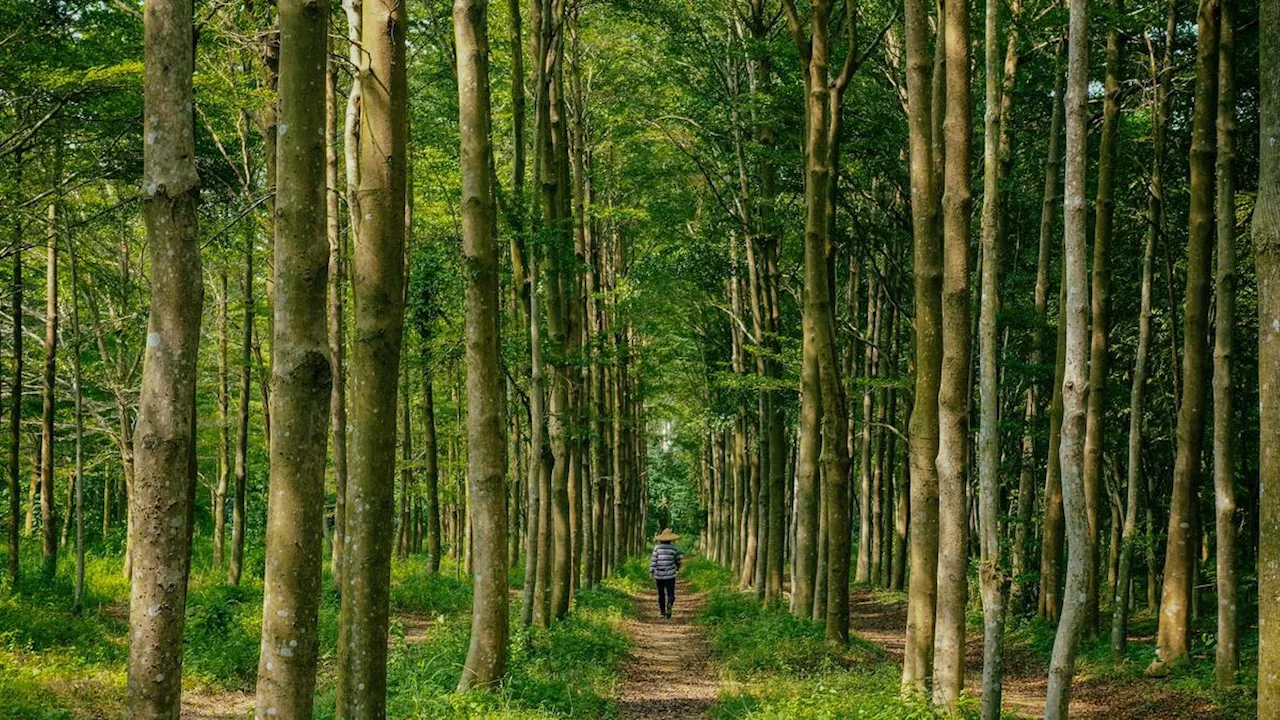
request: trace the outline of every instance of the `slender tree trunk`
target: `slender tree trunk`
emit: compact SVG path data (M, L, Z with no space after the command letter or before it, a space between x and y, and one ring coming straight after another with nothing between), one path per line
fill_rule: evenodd
M428 573L435 574L439 572L441 556L441 522L439 492L438 448L434 401L434 378L430 366L425 366L423 380L425 396L423 445L424 457L426 527L428 556L427 561Z
M13 334L13 354L11 359L10 418L8 483L9 501L8 546L7 571L10 587L15 587L20 576L19 531L20 499L20 461L24 351L23 262L22 242L23 232L20 214L16 214L14 222L14 238L12 256L11 290ZM15 157L15 187L21 187L22 156L19 152Z
M1260 420L1259 486L1260 490L1258 566L1260 599L1280 596L1280 490L1280 405L1280 304L1280 1L1261 0L1259 15L1259 64L1260 72L1259 153L1260 167L1257 198L1252 220L1252 234L1258 290L1258 310L1259 328L1258 365ZM1265 601L1259 603L1258 717L1273 717L1280 713L1280 630L1280 603Z
M331 435L336 498L331 546L331 570L337 588L342 588L341 565L345 524L345 495L348 475L345 370L345 272L347 251L341 228L337 148L337 87L338 65L332 58L332 37L330 33L327 64L325 143L327 199L327 231L329 247L329 282L327 291L328 311L328 342L332 371L332 386L330 403Z
M1176 432L1177 444L1157 641L1157 657L1149 670L1159 672L1187 660L1190 640L1190 619L1195 571L1195 554L1199 543L1193 528L1205 419L1205 378L1208 373L1207 335L1212 237L1214 230L1214 132L1218 90L1218 57L1219 35L1218 0L1201 0L1198 11L1196 79L1190 163L1189 196L1190 200L1186 298L1185 302L1182 398L1179 407Z
M1123 0L1114 0L1114 18L1108 31L1102 124L1101 128L1095 213L1091 299L1092 319L1084 451L1083 478L1090 537L1094 553L1088 564L1088 591L1085 608L1084 633L1090 636L1098 633L1100 520L1100 508L1104 502L1103 485L1103 447L1102 424L1104 416L1108 370L1108 336L1110 328L1110 249L1113 233L1115 204L1114 195L1120 115L1120 91L1123 38L1116 22L1123 12Z
M860 485L858 495L859 531L855 583L862 584L869 583L871 576L873 519L872 440L871 418L874 409L872 385L866 383L862 395L862 428L860 433L859 454ZM864 330L863 375L870 376L873 372L876 359L875 343L878 332L878 319L877 308L878 296L877 285L874 279L868 281L866 323ZM851 300L857 296L857 269L851 263L850 296ZM855 351L849 348L849 376L857 376L857 370L853 358ZM850 456L855 452L850 439Z
M325 97L328 75L324 70L328 53L328 11L318 0L282 0L279 5L281 33L280 52L280 125L293 131L279 136L280 171L277 184L274 283L276 290L272 343L272 416L278 432L271 446L262 634L255 710L259 716L307 717L312 711L319 640L317 622L322 576L326 449L332 397L332 373L326 316L330 251L327 222Z
M1064 279L1065 361L1062 388L1061 486L1068 539L1068 561L1065 599L1051 657L1045 712L1046 720L1067 719L1078 642L1087 620L1089 565L1094 553L1087 512L1083 473L1086 400L1088 390L1086 342L1088 321L1089 291L1087 283L1085 173L1087 141L1088 31L1088 0L1070 0L1068 75L1065 104L1066 134L1066 167L1064 187Z
M241 370L234 469L234 492L232 504L232 545L230 562L228 568L228 582L232 585L238 585L242 576L246 525L246 497L249 418L251 394L252 362L252 343L255 299L253 293L254 271L254 251L252 234L246 232L244 236L243 319L241 350Z
M1064 411L1063 382L1066 358L1066 331L1065 312L1067 291L1064 273L1059 292L1059 312L1055 358L1053 393L1050 407L1048 448L1044 496L1045 508L1042 526L1041 569L1039 608L1038 617L1053 623L1058 622L1062 609L1062 563L1066 544L1063 488L1062 481L1061 445Z
M351 371L353 386L361 390L353 394L351 452L347 493L346 553L338 654L338 717L350 720L385 716L389 573L392 535L386 519L394 514L395 432L396 395L403 323L407 131L406 116L407 96L405 55L406 7L391 0L370 0L364 4L362 21L361 106L357 241L360 247L353 266L353 287L356 299Z
M463 193L463 261L467 269L465 326L467 374L468 497L472 513L475 576L470 645L458 690L490 686L500 681L505 671L507 646L506 465L503 429L505 423L500 362L498 250L495 236L496 214L492 184L492 160L486 0L455 0L453 10L457 53Z
M82 606L85 587L85 563L83 490L84 466L83 376L80 354L82 339L79 318L79 289L77 256L69 235L67 241L67 250L70 263L72 295L72 322L75 442L75 456L74 497L76 544L75 542L76 566L74 590L74 607L78 609Z
M942 248L938 218L939 208L934 151L931 70L928 43L929 18L923 0L906 0L905 8L912 227L914 243L915 371L914 400L909 422L910 490L910 576L907 627L902 688L906 693L923 697L931 666L930 660L934 639L938 550L938 479L936 466L939 438L937 399L940 385L942 342L941 300Z
M939 444L937 462L939 485L939 530L937 612L934 648L934 703L954 713L964 681L965 608L967 596L968 507L966 499L967 474L968 376L970 361L970 322L968 281L971 192L969 170L971 138L970 65L968 5L952 1L946 4L946 85L947 101L944 129L946 154L942 205L943 219L942 362L939 396Z
M401 482L399 518L396 547L397 557L406 558L410 555L412 511L412 488L414 484L412 464L413 460L410 399L408 367L402 356L402 365L404 369L401 379L400 395L401 435L400 448L401 452L400 473Z
M229 416L228 334L229 330L228 314L229 296L228 270L225 257L220 263L218 278L219 293L218 302L217 396L218 418L218 475L213 498L214 527L213 531L214 567L221 568L225 563L226 513L226 502L231 473L230 457Z
M143 209L151 258L150 309L135 441L136 477L130 496L130 515L135 541L131 549L134 573L131 588L127 715L133 718L177 720L180 713L183 637L191 543L189 511L194 497L195 384L203 300L200 252L197 230L198 178L195 160L192 78L195 51L193 7L189 0L177 0L145 6L145 134L156 141L144 144Z
M1238 665L1238 585L1236 563L1237 510L1235 492L1235 473L1236 455L1233 448L1232 362L1234 351L1235 297L1236 288L1234 143L1235 121L1234 41L1236 0L1220 0L1221 11L1218 78L1217 131L1216 244L1217 266L1215 282L1215 341L1213 355L1213 458L1216 516L1217 644L1214 675L1219 686L1235 685Z
M41 483L40 487L43 573L52 578L56 572L58 545L58 524L55 495L57 476L54 460L58 326L58 250L57 245L62 175L62 152L60 139L54 155L53 198L48 207L46 281L46 307L42 398L41 453Z
M1005 588L1001 558L999 410L997 355L998 334L997 317L1000 307L999 266L999 225L1003 210L1001 165L999 142L1002 130L1001 103L999 39L999 0L987 0L985 8L985 58L984 177L981 225L981 297L979 327L980 358L979 397L979 425L976 448L979 480L980 556L979 578L984 620L982 691L982 720L999 720L1001 713Z

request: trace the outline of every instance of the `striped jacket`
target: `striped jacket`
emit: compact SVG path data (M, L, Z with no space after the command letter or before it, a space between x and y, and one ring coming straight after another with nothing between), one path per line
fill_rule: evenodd
M659 580L667 580L675 578L681 563L681 554L671 543L660 543L655 546L651 556L649 571L653 578Z

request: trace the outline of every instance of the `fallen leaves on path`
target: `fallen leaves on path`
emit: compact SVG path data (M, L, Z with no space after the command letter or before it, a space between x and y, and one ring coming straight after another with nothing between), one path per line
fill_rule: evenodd
M658 613L656 592L650 589L635 596L640 612L637 619L626 622L624 627L632 641L632 653L623 666L623 679L619 704L622 719L631 720L662 720L703 718L717 699L719 684L714 670L709 663L707 645L702 629L692 622L704 602L703 594L689 594L686 583L678 580L676 604L672 619L665 619Z

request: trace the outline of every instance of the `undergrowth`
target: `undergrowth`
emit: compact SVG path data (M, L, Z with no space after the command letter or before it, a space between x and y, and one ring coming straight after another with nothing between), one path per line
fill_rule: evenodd
M689 564L689 577L709 593L697 621L705 630L711 656L725 680L719 703L710 712L714 719L796 719L931 720L937 716L927 706L904 701L899 694L900 672L878 647L856 637L844 648L825 641L822 627L793 615L782 605L762 606L751 593L738 592L729 570L699 558ZM965 703L966 715L972 713L971 703Z
M388 679L388 718L501 718L517 720L613 717L619 666L629 647L619 622L634 612L623 581L610 579L606 585L578 593L571 615L547 629L521 627L518 595L514 597L511 612L511 653L506 684L495 692L454 693L469 639L471 586L446 557L438 575L427 575L425 556L393 561ZM38 548L29 543L23 556L25 574L16 588L0 587L0 719L122 718L126 684L129 587L117 552L89 553L86 564L86 599L79 609L72 605L73 562L64 554L56 577L40 576ZM257 670L263 589L250 557L240 587L227 586L223 569L213 568L211 546L198 542L190 580L184 647L184 691L247 696L253 691ZM326 572L319 616L320 650L316 718L333 718L340 598ZM424 619L428 627L416 643L407 642L400 618Z

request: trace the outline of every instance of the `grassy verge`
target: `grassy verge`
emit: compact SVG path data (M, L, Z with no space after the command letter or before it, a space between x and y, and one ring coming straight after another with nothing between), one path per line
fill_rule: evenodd
M391 645L388 664L389 718L596 718L613 716L619 667L629 648L619 624L634 608L620 580L578 594L571 616L548 629L520 627L517 596L512 604L512 641L507 684L497 692L453 693L468 645L471 590L465 578L458 580L448 562L439 576L427 576L424 557L393 562ZM128 621L128 585L121 576L121 561L114 555L87 559L87 600L79 611L72 607L71 565L64 556L60 574L49 581L30 573L16 588L0 587L0 713L0 719L122 718L126 681ZM253 689L257 669L262 595L261 580L247 576L239 588L225 585L222 572L198 561L192 572L184 647L184 689L197 695L246 697ZM316 717L333 718L333 692L340 599L328 581L320 612L321 652ZM38 557L24 558L24 568L38 568ZM416 625L412 642L405 638L409 621ZM208 547L197 547L197 555L212 556Z
M904 703L899 696L900 671L878 648L857 638L843 649L824 642L822 628L805 619L796 618L780 606L763 607L751 593L738 593L729 570L698 557L689 562L686 576L698 589L708 591L707 601L697 620L705 629L713 662L719 667L725 682L719 703L712 710L712 717L721 720L744 718L859 718L867 720L914 720L936 717L929 709Z

